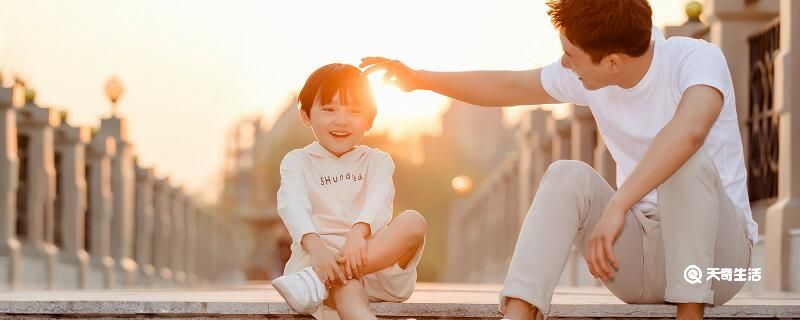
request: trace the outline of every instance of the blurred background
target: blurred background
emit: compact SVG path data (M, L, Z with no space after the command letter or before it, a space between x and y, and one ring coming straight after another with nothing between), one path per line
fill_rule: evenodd
M136 1L0 1L0 68L6 156L1 164L3 190L10 198L2 203L4 236L19 243L0 247L0 271L8 277L8 287L85 288L119 286L164 286L265 281L280 275L291 243L274 207L280 180L278 166L285 153L314 141L313 133L300 124L295 97L308 75L321 65L336 62L358 65L363 56L384 56L401 60L411 67L432 70L529 69L555 62L562 53L558 37L547 16L544 1L404 1L398 4L369 1ZM597 134L588 108L566 105L478 108L428 92L404 93L379 81L379 74L371 78L379 109L375 127L362 142L390 153L396 163L394 212L415 208L430 221L426 251L419 269L420 282L502 282L523 216L546 164L559 159L586 160L614 185L614 165ZM686 1L651 0L654 24L666 34L703 38L722 46L734 78L743 137L747 148L754 212L765 234L766 209L794 193L778 191L779 170L797 163L796 158L778 159L778 146L787 143L791 133L780 132L772 96L783 84L775 82L773 61L778 52L780 3L776 0ZM792 256L777 252L777 287L800 289ZM778 252L795 243L796 209L775 209L786 213L776 239ZM565 285L596 285L574 252L562 280Z

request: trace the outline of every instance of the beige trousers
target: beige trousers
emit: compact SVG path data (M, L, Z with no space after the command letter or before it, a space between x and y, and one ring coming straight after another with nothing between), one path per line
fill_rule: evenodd
M657 188L659 208L646 212L630 209L626 215L624 226L614 245L614 253L620 265L613 280L603 283L615 296L627 303L704 303L718 305L729 301L744 285L742 281L706 280L706 268L749 268L752 246L749 239L745 220L725 192L714 164L706 152L702 149L697 152L672 176ZM556 161L546 171L522 227L500 299L500 310L504 310L506 299L510 297L521 299L537 307L544 316L548 314L553 292L562 272L573 244L585 256L589 239L614 191L589 165L578 161ZM702 282L691 284L684 277L684 269L695 264L702 272Z

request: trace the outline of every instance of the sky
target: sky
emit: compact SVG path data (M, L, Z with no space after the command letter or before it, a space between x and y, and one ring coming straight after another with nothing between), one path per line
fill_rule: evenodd
M342 0L338 1L208 1L0 0L0 72L7 87L17 74L37 91L37 104L69 111L69 123L78 126L98 126L101 118L110 115L110 104L104 94L105 81L116 75L126 88L118 104L120 115L128 119L131 140L142 164L155 168L156 174L192 191L217 190L222 166L226 133L237 119L258 116L273 121L298 91L309 74L318 67L333 62L358 64L364 56L382 56L399 59L413 68L441 71L494 69L521 70L542 66L558 59L561 53L558 37L547 16L544 0L475 1L471 0L401 1ZM392 88L376 87L379 112L374 131L385 132L398 139L427 134L437 134L446 99L430 92L402 93ZM652 0L655 26L682 24L684 0ZM522 110L506 109L506 120L512 124Z

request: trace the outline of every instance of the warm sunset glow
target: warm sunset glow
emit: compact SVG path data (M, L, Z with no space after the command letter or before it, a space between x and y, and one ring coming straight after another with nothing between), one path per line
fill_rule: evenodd
M406 93L389 82L383 82L383 71L370 74L369 79L378 107L378 114L375 124L375 130L379 132L388 131L390 138L397 139L409 138L413 135L418 135L424 131L433 131L438 130L438 124L434 120L444 111L448 98L428 92L420 92Z
M0 71L7 87L17 74L38 93L37 102L44 106L56 106L69 110L72 125L94 126L112 111L102 89L111 74L124 80L125 97L118 101L120 117L127 117L132 141L143 164L155 166L156 174L169 177L193 190L207 188L222 166L226 133L234 122L246 116L263 116L267 123L276 119L310 73L318 67L335 61L357 65L364 56L382 56L399 59L414 68L441 71L472 70L524 70L550 63L561 55L560 41L546 14L545 1L444 1L409 0L401 3L354 0L328 1L239 1L228 3L204 0L182 1L148 1L58 0L22 1L0 0ZM380 74L371 77L379 109L374 132L386 132L394 139L418 139L421 134L437 135L440 130L440 119L446 99L431 92L404 93L392 86L379 83ZM685 20L684 1L652 0L654 25L679 24ZM511 124L524 108L504 109Z

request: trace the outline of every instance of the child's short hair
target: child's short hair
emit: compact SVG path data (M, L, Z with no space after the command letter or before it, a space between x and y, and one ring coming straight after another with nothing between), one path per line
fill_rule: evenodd
M368 112L374 117L376 113L376 105L367 77L357 68L349 64L333 63L319 68L310 75L302 89L299 95L298 100L301 109L306 115L310 117L310 111L317 98L322 105L330 104L334 96L338 93L339 97L339 101L343 104L358 104L366 107Z

